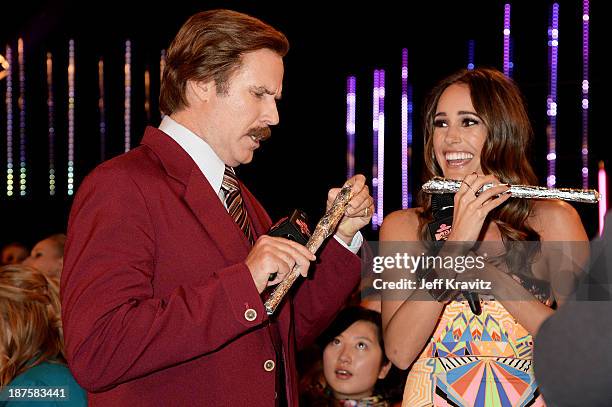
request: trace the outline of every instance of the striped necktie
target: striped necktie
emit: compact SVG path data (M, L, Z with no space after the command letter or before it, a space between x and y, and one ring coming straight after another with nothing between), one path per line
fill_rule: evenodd
M244 206L237 177L232 167L226 165L221 188L222 188L225 194L224 202L229 214L240 228L248 239L251 245L255 244L246 210Z

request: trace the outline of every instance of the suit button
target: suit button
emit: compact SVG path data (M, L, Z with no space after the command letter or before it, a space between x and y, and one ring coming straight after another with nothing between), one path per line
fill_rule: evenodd
M250 322L254 321L257 317L257 313L254 309L250 309L250 308L246 310L244 314L245 319Z
M275 367L275 362L272 360L266 360L264 364L264 370L268 372L272 371Z

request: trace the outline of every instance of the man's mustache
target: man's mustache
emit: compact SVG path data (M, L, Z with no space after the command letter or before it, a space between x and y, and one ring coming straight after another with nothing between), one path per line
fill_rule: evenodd
M268 127L263 127L259 128L255 128L248 131L247 136L254 138L255 141L264 141L271 137L271 129Z

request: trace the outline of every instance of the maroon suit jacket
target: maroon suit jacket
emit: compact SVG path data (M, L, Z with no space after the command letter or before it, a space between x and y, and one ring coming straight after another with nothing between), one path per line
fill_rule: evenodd
M82 183L71 210L62 281L62 311L67 361L76 379L88 392L89 403L93 406L273 406L275 394L275 372L264 369L265 362L276 358L263 304L244 261L250 249L247 239L232 219L196 164L176 142L157 128L148 127L140 147L98 166ZM295 350L312 342L329 323L358 283L360 264L358 257L331 238L310 271L310 276L276 312L284 350L286 391L290 406L297 405L297 380ZM243 198L257 236L265 233L271 224L269 216L249 191L242 185Z

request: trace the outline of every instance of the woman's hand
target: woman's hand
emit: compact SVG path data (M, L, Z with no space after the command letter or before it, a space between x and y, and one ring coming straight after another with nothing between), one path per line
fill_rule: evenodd
M473 173L464 178L460 187L454 198L453 227L447 241L471 242L477 240L483 226L485 220L490 211L504 203L510 196L508 184L500 184L500 182L495 176L491 175L484 176ZM477 193L486 184L493 184L494 186L481 193Z

